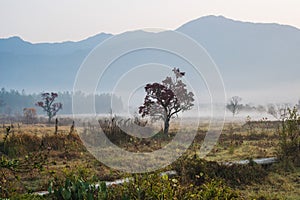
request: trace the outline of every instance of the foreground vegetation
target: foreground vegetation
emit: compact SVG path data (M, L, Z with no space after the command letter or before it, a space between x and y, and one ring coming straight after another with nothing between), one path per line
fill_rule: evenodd
M86 150L73 126L65 126L73 122L66 120L61 120L64 124L55 129L53 125L35 124L37 125L9 124L4 124L1 130L0 151L0 197L15 199L162 199L298 199L300 195L299 122L299 117L295 110L291 110L288 118L282 121L272 122L265 119L258 121L253 121L249 118L245 123L226 123L218 143L205 160L198 158L197 154L206 132L208 125L204 123L199 126L197 136L194 142L187 152L173 164L156 172L144 174L127 174L110 169L99 162ZM150 152L163 146L171 140L176 131L176 126L171 126L169 137L161 132L152 139L139 139L130 137L117 128L113 120L101 120L101 126L109 138L117 145L127 150L135 152L141 151ZM279 162L273 165L261 166L251 161L252 158L261 158L263 157L278 157ZM251 159L248 165L224 164L225 161L233 161L242 159ZM127 182L119 185L115 184L107 186L104 181L112 181L127 177ZM47 191L51 194L41 196L33 193L37 191ZM161 174L162 171L175 170L178 174ZM187 132L193 130L194 126L186 127Z

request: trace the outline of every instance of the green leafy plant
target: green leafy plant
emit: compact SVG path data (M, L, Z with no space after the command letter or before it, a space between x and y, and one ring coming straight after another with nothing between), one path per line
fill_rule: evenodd
M63 186L58 186L58 188L53 189L51 183L48 189L49 193L56 199L61 200L67 200L71 199L84 200L93 200L95 199L106 200L108 196L106 185L103 181L97 186L85 181L81 179L73 180L66 178L65 183Z
M201 188L200 192L198 194L198 199L205 200L217 199L221 200L240 199L239 196L239 194L229 187L227 186L221 181L219 181L213 180L209 182L202 185Z
M174 199L176 195L176 191L178 186L178 180L175 178L171 178L166 174L162 176L161 176L157 173L152 173L154 174L137 175L134 179L134 181L128 183L125 187L125 195L123 195L131 198L129 199L152 199L150 198L159 199Z
M189 183L181 183L178 177L169 177L167 174L161 175L158 173L151 173L153 174L136 175L133 180L123 185L118 185L111 188L108 188L109 192L109 199L130 199L139 200L143 199L147 200L158 199L184 199L188 200L193 199L201 199L205 200L216 199L242 199L239 194L229 187L222 181L212 180L204 182L200 185L196 185L191 182Z

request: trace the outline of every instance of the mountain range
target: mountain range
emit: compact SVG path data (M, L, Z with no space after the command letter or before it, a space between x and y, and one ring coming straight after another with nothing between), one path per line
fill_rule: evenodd
M286 101L293 102L300 98L300 93L297 88L300 84L300 30L291 26L272 23L254 23L237 21L220 16L207 16L196 19L185 24L175 30L189 36L205 48L218 67L223 78L228 97L229 95L239 95L250 101L270 102L271 101ZM81 41L75 42L70 41L58 43L39 43L33 44L23 40L19 37L13 37L0 40L0 87L10 88L32 92L48 91L57 90L62 91L71 90L78 70L83 61L92 49L105 40L113 36L112 34L101 33Z

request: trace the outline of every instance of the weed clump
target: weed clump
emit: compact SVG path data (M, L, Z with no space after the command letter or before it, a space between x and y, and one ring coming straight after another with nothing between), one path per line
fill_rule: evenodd
M288 170L292 169L295 167L299 167L300 165L300 117L299 115L296 107L292 108L294 109L288 109L288 116L282 120L282 126L280 130L279 128L279 147L277 151L278 157L278 158L285 169Z
M228 184L233 187L240 186L253 183L260 183L265 180L265 178L268 174L266 170L261 166L251 162L249 164L245 165L231 164L233 165L220 164L216 162L208 161L199 158L195 155L196 156L188 156L181 158L173 164L174 168L178 173L182 181L186 183L192 183L196 185L202 185L204 182L214 180L212 179L220 180L224 180Z
M18 134L12 133L3 141L1 145L2 147L2 152L10 157L14 157L13 158L26 155L30 152L35 152L40 150L41 140L41 138L35 135L31 134L24 133Z

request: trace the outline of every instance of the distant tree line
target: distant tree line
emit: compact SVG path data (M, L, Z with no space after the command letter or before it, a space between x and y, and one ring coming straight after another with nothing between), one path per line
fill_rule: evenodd
M290 105L289 103L273 104L268 104L267 106L259 105L256 106L248 104L241 104L242 98L238 96L234 96L232 97L231 97L226 105L226 107L233 115L234 116L240 112L241 111L247 112L256 111L263 113L265 112L271 115L276 119L285 119L288 114L288 110L294 106ZM299 111L300 111L300 101L299 99L298 104L297 103L294 107Z
M41 98L41 93L27 94L23 89L20 93L18 90L10 89L12 90L7 90L3 87L0 91L0 114L8 116L14 116L18 115L20 116L24 114L24 109L27 109L27 112L31 110L28 108L35 108L38 115L44 114L42 110L37 107L36 104ZM123 104L121 98L107 93L102 94L95 94L95 105L97 113L109 113L111 108L111 104L113 101L114 109L119 111L123 110ZM59 114L72 114L72 92L57 92L58 96L57 101L63 104L62 110L60 110ZM87 95L81 92L77 92L75 96L84 102L82 104L83 106L86 98L91 98L91 95Z

